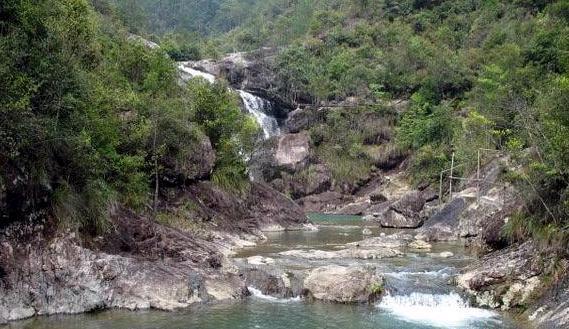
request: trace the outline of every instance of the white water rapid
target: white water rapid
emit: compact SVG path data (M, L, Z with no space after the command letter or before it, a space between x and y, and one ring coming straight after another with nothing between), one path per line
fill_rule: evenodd
M484 319L489 320L495 318L497 314L491 311L472 307L456 293L453 292L448 294L441 294L413 293L409 295L386 295L382 300L378 307L391 313L395 316L408 321L436 327L451 328L461 328L468 327L471 322Z

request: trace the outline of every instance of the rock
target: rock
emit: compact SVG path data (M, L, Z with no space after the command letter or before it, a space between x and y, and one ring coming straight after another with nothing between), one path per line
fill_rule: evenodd
M279 298L288 298L300 296L302 292L302 285L303 275L294 271L282 271L276 268L273 268L269 271L257 268L247 268L242 270L242 274L248 287L252 287L259 290L263 295Z
M248 257L247 260L248 264L255 265L261 265L274 264L275 262L275 260L271 258L260 256L250 256L252 257Z
M319 116L317 112L323 112L312 108L306 109L297 108L297 109L289 113L288 117L285 122L284 127L291 133L298 133L304 130L308 130L314 122L316 122Z
M377 220L382 227L391 228L416 228L420 227L423 223L423 219L422 219L417 216L412 217L408 217L391 209L386 210Z
M383 278L376 274L374 270L368 269L361 267L344 267L335 265L331 265L314 269L309 273L304 282L305 291L308 296L318 300L341 303L370 303L375 302L380 297L383 292Z
M457 285L465 291L473 296L477 305L507 310L513 307L526 308L530 300L530 296L539 289L540 285L539 275L543 273L547 266L551 266L551 258L548 262L541 258L535 246L531 241L522 244L513 246L506 249L488 254L477 262L467 267L456 279Z
M455 255L451 252L447 251L446 252L442 252L438 255L442 258L449 258L454 256Z
M382 248L400 248L408 245L409 242L413 240L412 236L408 234L398 234L386 235L383 233L378 237L368 238L362 241L350 243L346 245L364 249L369 248L369 249Z
M312 195L296 200L296 201L302 208L306 213L315 212L324 213L329 212L333 212L336 208L338 204L342 204L353 200L353 197L342 194L338 192L325 192L320 194Z
M193 207L191 217L200 218L204 221L214 221L219 230L241 231L255 234L258 229L272 230L276 229L281 230L300 229L308 220L302 209L288 197L264 184L252 182L248 193L244 198L221 189L209 182L200 182L190 186L188 192L181 194L178 198L185 200L192 200Z
M310 139L308 133L302 132L304 133L290 134L285 134L278 137L278 145L274 156L276 161L276 165L292 172L295 172L306 167L310 153Z
M569 278L566 277L556 284L551 285L539 299L535 301L525 313L525 314L534 326L541 329L562 328L569 328ZM567 267L567 262L564 263L565 267Z
M228 81L232 87L238 90L249 90L263 98L271 101L274 105L271 115L275 117L284 119L292 108L290 102L281 98L279 91L275 86L275 81L277 81L273 67L276 49L274 48L263 48L250 52L238 52L229 54L218 60L205 60L185 63L191 67L203 71Z
M209 177L215 164L216 156L210 141L206 135L198 137L197 141L188 141L189 145L191 145L192 150L188 152L185 157L181 159L173 157L163 157L163 160L161 164L164 168L165 174L165 180L176 185L183 185L188 179L189 181L204 179Z
M432 248L431 244L428 243L422 240L414 240L407 246L410 247L408 248L421 250L426 249L430 249Z
M387 197L380 193L375 193L377 194L371 194L370 197L369 196L371 202L376 203L380 203L388 201Z
M305 259L340 259L344 258L363 259L376 259L397 257L403 255L400 251L390 248L376 248L372 249L368 248L356 248L350 247L350 248L334 251L312 250L291 250L279 253L279 255L284 256Z
M368 228L366 228L362 230L362 234L365 235L371 235L374 233Z
M44 248L18 248L19 252L10 258L2 260L4 274L0 288L0 317L9 321L21 319L36 315L72 314L107 308L145 309L150 308L172 310L208 300L220 299L220 295L211 294L209 290L223 287L231 298L242 298L245 286L236 276L215 271L208 272L198 268L198 262L171 259L166 261L153 261L149 258L134 258L94 251L83 247L72 236L55 238ZM166 255L186 254L187 260L191 258L190 253L200 257L207 264L206 258L216 253L214 247L205 241L199 241L202 247L180 251L173 249L164 250ZM178 232L166 230L155 231L166 239L166 235L171 234L179 238L183 236ZM19 257L26 257L27 261L22 261Z
M407 217L413 217L417 216L424 206L426 201L423 197L421 192L417 191L413 191L406 194L401 198L392 204L390 208L398 213L403 215Z
M308 167L310 158L310 138L308 132L302 132L295 134L282 134L269 139L263 142L262 146L258 148L252 156L250 163L250 171L254 181L263 182L272 182L278 179L284 180L278 184L283 184L284 189L287 185L284 181L286 174L293 175L302 171Z
M293 199L298 199L310 195L322 193L330 189L332 182L331 173L325 165L320 164L310 166L301 172L293 176L285 176L283 189L288 192L289 192Z
M452 241L458 239L458 233L459 217L466 208L467 206L467 201L463 198L454 198L451 202L446 204L442 209L435 213L435 215L430 218L423 227L419 229L417 237L420 239L427 241Z

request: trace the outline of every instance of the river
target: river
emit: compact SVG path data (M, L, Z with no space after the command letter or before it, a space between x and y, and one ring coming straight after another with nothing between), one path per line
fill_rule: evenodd
M473 307L448 283L453 275L476 258L459 244L433 244L432 249L423 251L404 250L404 256L378 260L334 259L307 260L279 254L281 252L296 249L338 250L346 244L364 239L362 230L367 224L358 217L344 216L312 215L312 220L320 225L319 231L304 231L269 233L267 242L240 251L235 257L235 262L241 266L247 266L247 257L254 256L271 257L274 268L302 270L329 264L374 266L384 272L386 295L381 302L371 305L344 305L305 301L300 298L281 299L264 295L253 287L249 288L253 295L242 302L202 305L175 312L144 311L132 312L117 310L70 316L39 317L10 324L9 329L69 329L73 328L96 329L311 329L319 328L334 329L358 329L379 328L383 329L456 328L523 328L522 324L516 322L505 314ZM395 233L370 226L372 236ZM444 258L438 256L442 252L452 252L453 256Z

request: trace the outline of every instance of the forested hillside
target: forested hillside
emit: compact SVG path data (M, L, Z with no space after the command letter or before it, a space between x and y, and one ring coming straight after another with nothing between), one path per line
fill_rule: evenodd
M568 240L569 191L568 187L569 147L569 1L501 1L493 0L427 1L412 0L396 1L337 0L333 1L214 1L199 7L207 11L207 21L191 20L193 24L182 21L179 16L189 17L179 1L163 1L152 6L151 1L140 7L140 12L160 12L169 25L148 24L144 30L158 38L172 39L172 33L195 33L194 56L209 57L236 50L250 50L262 47L281 47L275 69L279 77L279 91L292 101L322 103L356 97L360 103L382 103L404 99L410 100L410 109L399 117L396 140L401 153L410 149L413 153L410 174L415 182L436 181L441 170L449 166L451 154L456 153L456 161L462 165L460 174L467 175L475 168L479 149L494 150L510 155L522 169L503 175L522 189L527 202L526 212L510 222L509 234L516 239L531 235L564 247ZM355 160L364 156L357 143L342 146ZM483 151L483 157L493 157L492 151Z
M83 317L34 319L29 325L63 328L107 324L113 329L185 326L193 328L325 327L467 328L516 328L527 321L539 328L567 327L569 318L569 0L0 0L0 325L40 315L72 314L116 308L173 310L201 305L190 312L102 313ZM202 305L223 300L221 309Z
M107 223L109 210L118 204L140 211L155 211L159 185L164 184L178 184L186 180L209 177L210 173L193 165L212 145L217 155L212 179L227 189L241 189L247 185L246 169L242 154L249 152L258 128L253 120L241 113L236 97L222 84L210 86L207 82L194 81L182 87L173 61L160 49L152 50L135 41L128 41L129 36L113 8L103 1L66 0L31 2L8 0L0 3L0 72L2 76L0 87L0 205L2 215L0 226L27 219L40 220L47 215L54 215L60 224L93 232L101 231Z

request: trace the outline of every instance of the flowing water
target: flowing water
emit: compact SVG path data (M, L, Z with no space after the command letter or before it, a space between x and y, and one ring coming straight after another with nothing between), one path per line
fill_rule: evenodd
M266 113L271 110L272 104L268 101L264 99L242 90L238 90L239 94L243 101L245 107L248 112L254 117L261 127L263 131L265 139L267 139L273 136L280 134L280 129L277 120L273 117Z
M280 134L280 128L277 120L269 114L272 109L272 105L270 101L264 99L242 90L237 90L237 91L243 102L245 108L249 114L253 116L262 129L264 138L267 139L273 136ZM182 75L182 80L186 81L193 78L199 77L204 79L210 83L214 83L216 79L215 76L206 72L200 71L187 66L187 63L180 63L178 67Z
M175 312L144 311L140 312L112 311L72 316L41 317L11 324L9 329L70 329L74 328L95 329L277 329L370 329L475 328L485 329L500 328L512 329L523 327L502 313L472 307L449 283L449 278L474 259L460 244L434 244L432 250L423 252L406 251L403 257L375 260L302 260L279 255L281 251L296 249L334 250L353 242L363 240L362 229L367 225L360 217L346 216L330 216L314 215L312 220L321 224L319 231L283 232L269 234L267 242L241 251L236 257L236 262L246 262L246 257L257 255L274 258L275 262L272 266L308 269L317 266L333 263L345 265L372 265L381 269L386 279L386 296L376 305L341 305L326 303L309 303L300 298L282 299L264 295L257 289L250 287L252 296L242 302L195 306L186 310ZM436 254L442 251L451 251L455 256L448 258L437 258ZM384 233L394 233L370 227L374 236Z

